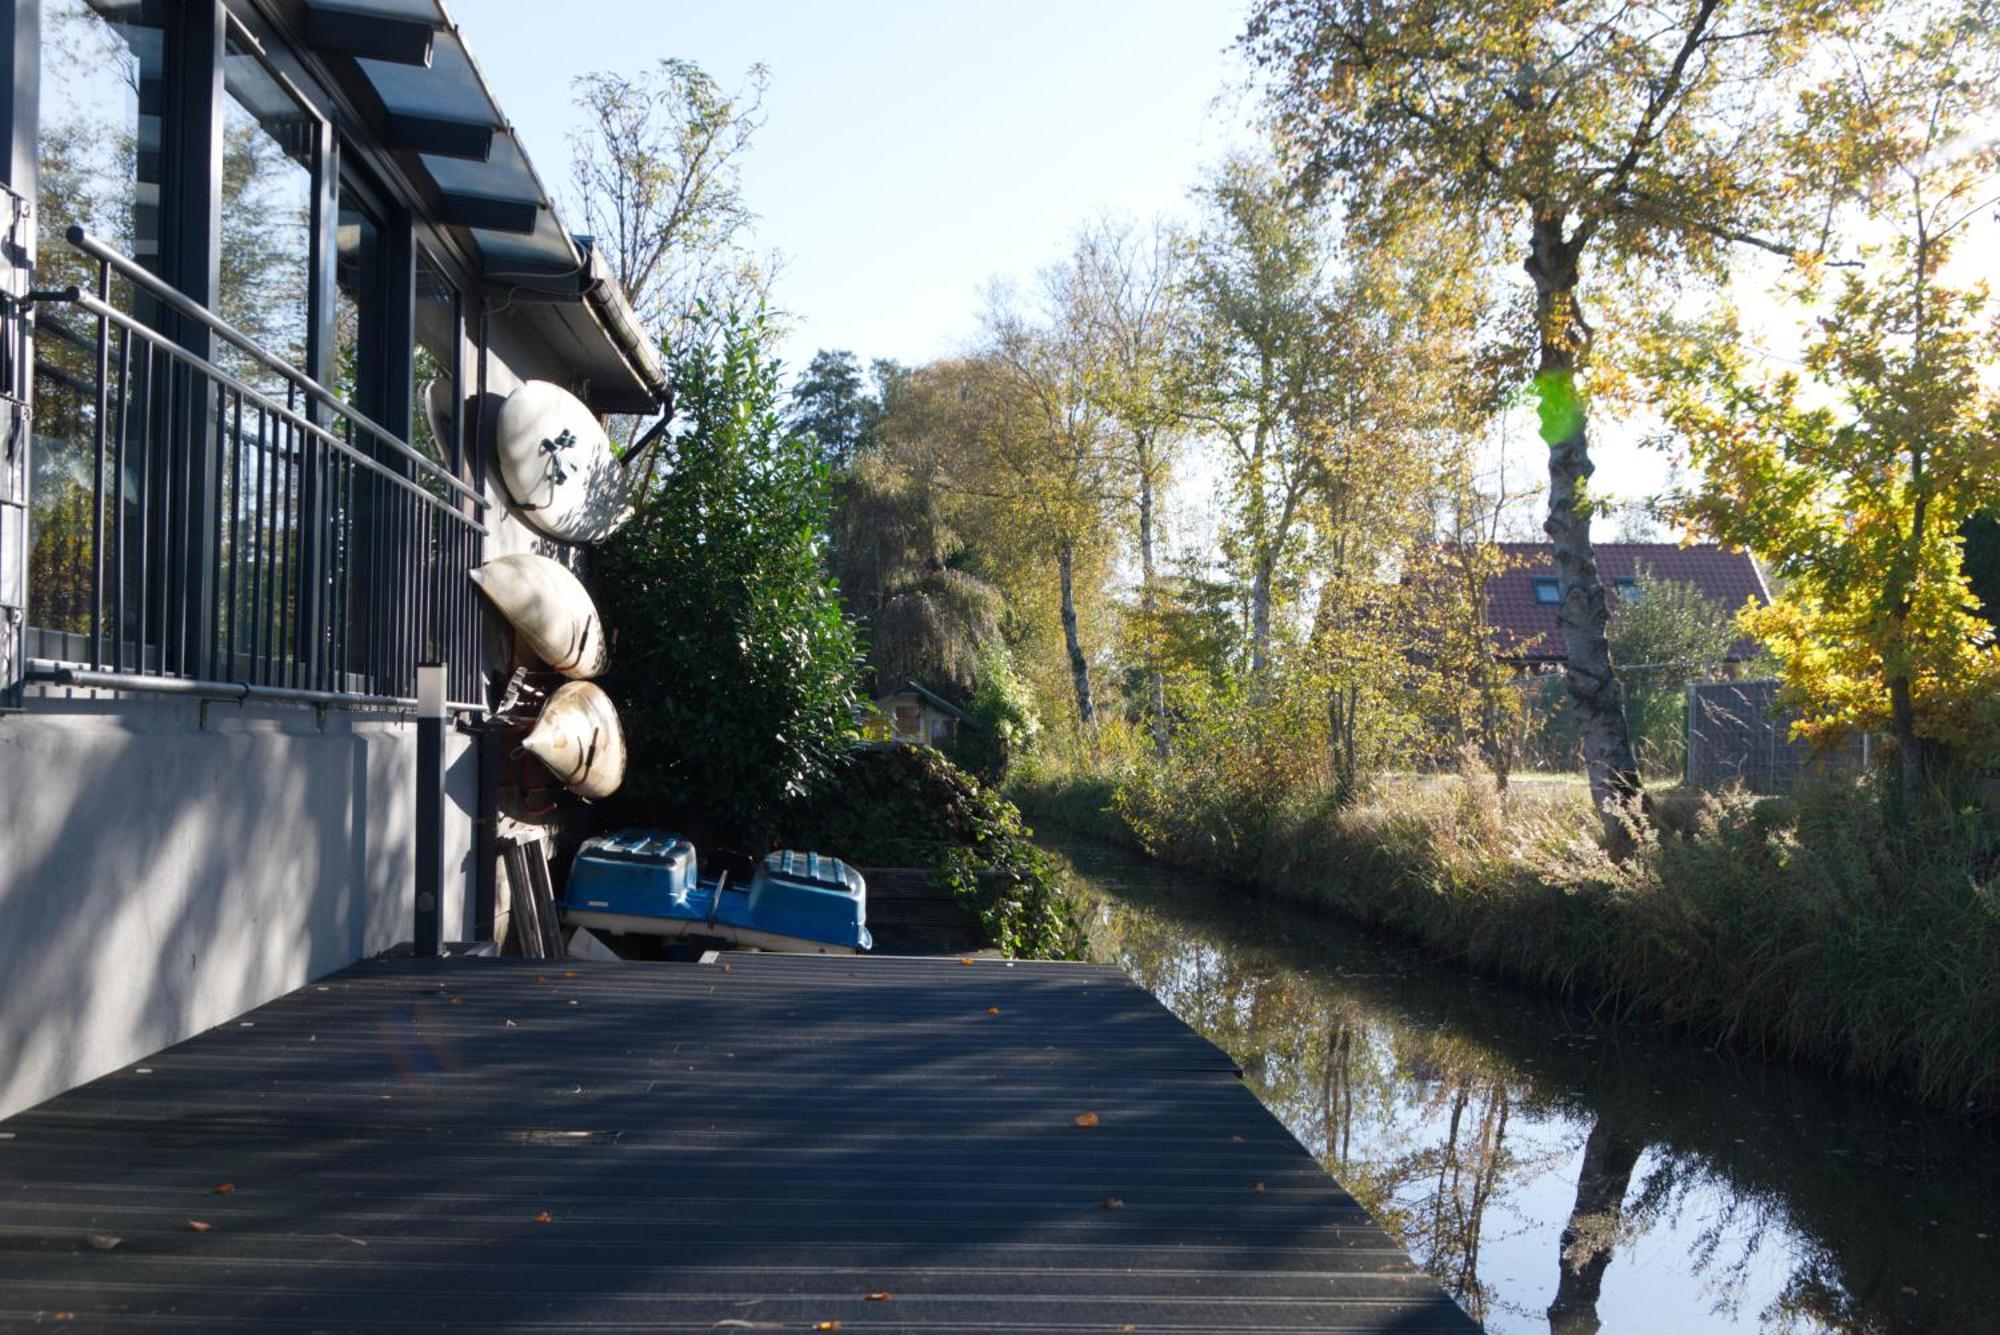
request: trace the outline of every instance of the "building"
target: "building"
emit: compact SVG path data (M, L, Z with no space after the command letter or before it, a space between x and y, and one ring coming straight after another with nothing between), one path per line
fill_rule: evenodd
M884 740L909 741L946 749L956 740L962 727L976 726L966 712L935 691L915 681L909 681L898 689L876 697L873 702L877 730L884 734Z
M568 233L440 0L4 0L7 257L3 375L10 421L0 488L0 1002L0 1117L411 937L418 828L415 703L419 663L443 662L453 725L444 742L444 937L490 940L497 911L496 830L520 771L487 722L501 649L466 572L494 555L533 549L574 562L579 554L536 535L487 470L498 405L524 380L557 381L600 412L656 412L668 389L661 366L594 248Z
M1487 613L1501 656L1531 671L1559 667L1566 656L1557 616L1562 599L1551 545L1534 543L1500 543L1509 568L1487 581ZM1751 602L1768 604L1771 594L1749 553L1712 544L1608 543L1595 545L1599 575L1611 597L1633 597L1642 568L1651 578L1690 584L1715 603L1732 612ZM1756 642L1742 637L1732 646L1728 662L1745 662L1756 655Z

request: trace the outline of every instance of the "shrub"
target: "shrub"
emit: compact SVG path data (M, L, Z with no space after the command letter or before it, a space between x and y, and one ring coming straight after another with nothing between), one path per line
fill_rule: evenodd
M609 689L618 702L631 754L619 808L642 823L678 822L699 840L716 839L752 851L767 847L780 807L823 780L854 734L854 683L859 651L824 565L829 479L812 443L785 431L777 414L779 365L766 351L771 334L762 314L732 313L704 323L705 337L671 352L675 398L687 428L672 439L637 502L635 516L600 548L604 616L616 638Z
M860 747L844 758L830 784L786 813L786 842L817 848L863 865L926 867L980 918L987 941L1011 955L1045 958L1081 958L1084 941L1056 867L1033 843L1016 807L933 750L901 742Z

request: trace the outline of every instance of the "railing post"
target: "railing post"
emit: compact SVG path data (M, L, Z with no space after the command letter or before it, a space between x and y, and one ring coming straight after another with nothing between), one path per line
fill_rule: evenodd
M445 868L444 845L444 776L447 667L441 663L425 663L416 669L418 691L414 913L413 922L413 953L420 958L436 958L442 949L442 900Z

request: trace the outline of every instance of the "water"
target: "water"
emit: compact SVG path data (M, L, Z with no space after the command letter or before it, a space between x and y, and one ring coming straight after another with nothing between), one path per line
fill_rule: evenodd
M1793 1069L1622 1025L1598 1024L1568 1008L1473 976L1328 918L1211 886L1115 850L1062 843L1090 896L1093 946L1236 1059L1251 1090L1491 1332L1682 1332L1717 1331L2000 1331L2000 1134ZM1585 1263L1559 1285L1564 1246ZM1624 1222L1610 1226L1607 1202L1622 1199Z

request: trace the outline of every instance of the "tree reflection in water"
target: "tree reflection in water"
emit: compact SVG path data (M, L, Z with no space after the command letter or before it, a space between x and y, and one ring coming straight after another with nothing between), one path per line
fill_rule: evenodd
M1370 1212L1490 1330L1579 1335L1604 1329L1905 1331L1978 1329L2000 1300L2000 1148L1990 1134L1814 1078L1627 1030L1594 1027L1563 1007L1482 982L1318 917L1188 881L1125 855L1071 848L1093 899L1093 943L1237 1061L1250 1087Z

